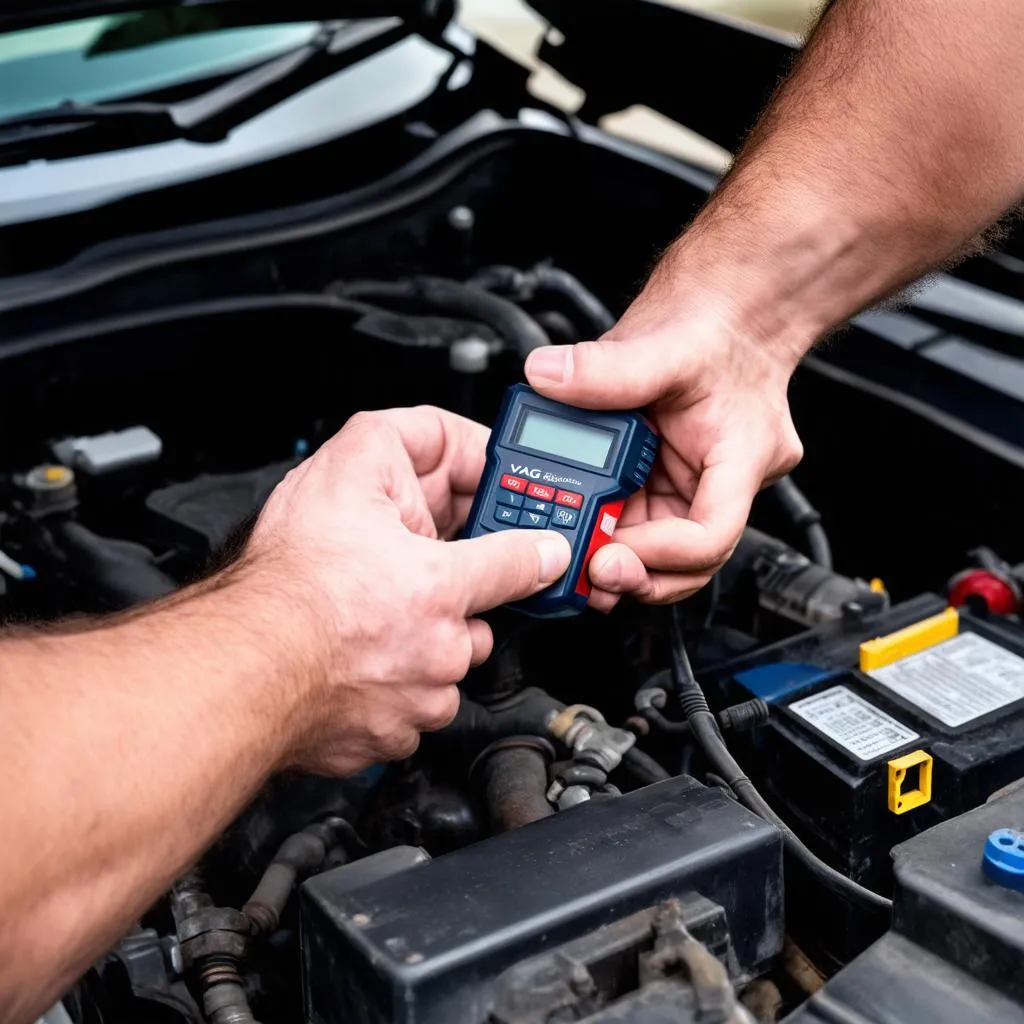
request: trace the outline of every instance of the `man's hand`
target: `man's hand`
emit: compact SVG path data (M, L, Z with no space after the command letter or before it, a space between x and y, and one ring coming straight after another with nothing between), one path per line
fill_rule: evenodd
M288 757L304 769L344 775L377 761L407 756L416 749L420 731L438 729L452 720L460 703L456 684L491 652L491 629L474 615L541 589L566 571L570 546L557 533L519 530L445 543L465 521L483 466L488 429L449 413L426 407L356 415L338 435L288 476L271 497L258 522L245 557L250 572L276 582L313 627L311 644L320 646L300 716L302 724Z
M290 765L341 775L415 750L420 730L444 726L458 707L457 681L491 649L489 629L474 614L541 589L567 568L569 545L554 533L507 531L476 540L447 542L465 516L483 466L486 429L433 408L360 415L280 484L269 501L239 564L164 601L67 630L29 631L0 639L0 747L10 784L0 798L6 838L0 849L0 1020L30 1023L125 931L236 816L271 774ZM62 805L58 821L44 809Z
M680 598L700 585L736 543L755 490L795 465L802 453L786 408L786 382L801 355L821 336L878 299L894 292L965 245L1024 194L1024 137L1019 116L1024 102L1024 6L1017 0L955 5L935 0L896 5L889 0L832 0L797 63L707 205L664 257L644 291L605 340L533 353L526 368L531 384L550 396L588 407L649 405L664 438L663 456L645 494L634 499L615 539L591 563L595 605L608 608L620 590L656 601Z
M525 365L531 385L551 397L581 407L626 409L645 406L661 436L660 457L645 489L628 501L613 542L593 557L589 574L596 589L590 602L603 611L613 606L619 593L630 592L651 603L672 602L699 590L730 555L743 530L754 495L761 486L787 472L800 460L802 449L789 414L785 390L795 361L709 316L691 316L665 324L658 316L659 303L646 292L609 335L600 341L536 350Z

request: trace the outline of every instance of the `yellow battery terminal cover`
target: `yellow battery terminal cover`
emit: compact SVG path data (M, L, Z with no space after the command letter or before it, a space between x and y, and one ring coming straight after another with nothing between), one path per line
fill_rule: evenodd
M888 762L888 775L887 798L889 810L896 815L900 815L930 802L932 793L932 774L933 760L931 755L922 750L917 750ZM916 768L917 784L915 788L904 790L903 785Z
M959 618L957 608L950 607L944 611L891 634L860 644L860 671L867 672L880 668L933 646L958 634Z

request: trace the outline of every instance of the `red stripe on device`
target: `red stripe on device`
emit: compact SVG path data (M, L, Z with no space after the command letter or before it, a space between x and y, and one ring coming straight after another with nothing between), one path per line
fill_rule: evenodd
M625 503L624 499L603 504L598 510L595 524L584 559L580 574L576 583L575 592L581 596L590 597L592 586L589 576L589 567L590 561L596 551L611 541L617 523Z

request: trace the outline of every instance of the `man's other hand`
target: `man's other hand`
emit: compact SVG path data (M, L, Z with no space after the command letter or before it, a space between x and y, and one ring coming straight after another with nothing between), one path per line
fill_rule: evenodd
M454 718L460 701L457 686L471 666L486 660L493 644L490 629L476 614L541 590L567 570L570 546L556 533L511 529L473 540L451 540L466 517L484 465L487 428L432 407L358 414L313 456L291 472L271 496L261 515L242 563L269 587L283 588L300 624L298 642L308 644L311 654L290 761L296 766L331 774L349 774L375 762L409 756L417 747L420 732L441 728Z
M625 592L651 603L668 603L686 597L704 585L735 549L757 490L792 469L803 452L790 416L786 391L797 358L769 348L720 317L704 314L667 317L660 311L670 304L660 300L654 280L617 325L600 341L538 349L528 359L525 370L532 386L552 398L582 407L627 409L645 406L661 436L660 455L646 487L627 502L614 541L595 555L589 570L595 589L590 604L605 611Z

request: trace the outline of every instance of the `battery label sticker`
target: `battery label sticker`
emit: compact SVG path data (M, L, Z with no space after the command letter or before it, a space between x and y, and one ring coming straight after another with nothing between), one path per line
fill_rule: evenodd
M966 632L944 642L869 673L872 678L904 699L951 728L963 725L1024 698L1024 659L977 634Z
M789 709L841 748L863 761L870 761L899 748L919 738L918 734L844 686L836 686L788 705Z

